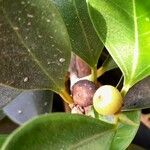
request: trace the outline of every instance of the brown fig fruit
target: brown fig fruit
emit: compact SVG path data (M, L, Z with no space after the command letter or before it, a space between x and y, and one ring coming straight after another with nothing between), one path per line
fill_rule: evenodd
M94 83L88 80L81 80L77 82L73 85L72 90L72 95L74 103L82 107L86 107L90 105L92 105L93 101L92 103L93 96L96 90L96 87Z

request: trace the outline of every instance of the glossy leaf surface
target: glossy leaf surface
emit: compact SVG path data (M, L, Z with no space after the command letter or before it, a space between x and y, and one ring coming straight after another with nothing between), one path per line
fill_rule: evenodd
M67 149L86 149L93 148L96 150L100 147L103 149L108 149L109 147L110 140L113 136L113 132L114 126L105 123L98 120L80 115L60 114L55 114L51 115L46 115L38 118L25 125L24 125L19 129L14 132L7 140L2 149L3 150L10 150L8 149L14 150L18 149L23 150L27 149L32 150L36 148L41 149L48 149L50 148L54 150ZM28 140L25 139L28 137Z
M63 17L65 23L69 34L72 47L72 51L77 55L81 57L84 61L92 67L94 67L97 65L98 59L103 48L103 44L102 43L99 39L95 31L89 16L86 3L86 0L52 0L55 4L61 13Z
M71 48L69 39L65 25L61 16L51 1L47 0L23 0L0 0L0 22L1 26L0 31L1 38L0 39L0 68L1 72L0 77L0 83L9 85L17 88L28 89L40 89L38 88L47 89L51 89L57 92L64 87L64 76L68 68L69 63L70 59Z
M131 127L128 125L119 124L118 128L114 125L103 122L97 119L95 119L81 115L61 114L54 114L50 115L47 115L39 117L24 125L15 131L7 140L3 146L2 150L9 150L9 149L13 150L18 149L23 150L27 149L32 150L36 148L43 149L49 149L50 146L52 150L58 150L63 149L74 150L72 149L79 150L77 149L84 150L90 150L92 149L97 150L101 149L102 150L111 150L109 149L121 150L127 147L131 141L136 132L137 127L133 126ZM129 113L126 115L131 119L137 123L137 117L139 120L139 116L137 112L131 114ZM28 136L28 140L24 140L27 138ZM134 116L131 115L134 114ZM118 146L115 145L118 144Z
M53 93L50 91L27 91L23 92L19 95L11 102L6 106L3 109L4 113L13 121L18 124L22 124L32 118L38 115L42 114L49 113L52 111L53 97Z
M132 0L123 1L121 0L87 0L90 15L94 26L100 38L115 61L122 71L124 75L125 79L125 86L130 87L134 84L150 74L150 55L149 51L150 47L149 40L150 42L150 1Z
M125 115L132 121L136 124L134 125L129 125L128 122L124 121L125 122L120 122L118 125L117 129L115 133L115 137L114 135L110 149L111 150L125 150L129 145L132 141L135 135L136 134L139 127L140 121L140 112L138 111L131 111L133 112L128 112L122 113Z
M150 108L150 77L148 77L144 79L136 84L132 87L131 87L127 93L124 98L124 105L122 109L124 111L130 111L135 109L139 109Z
M133 139L139 127L140 119L140 112L138 111L133 111L131 112L125 112L121 114L118 115L121 116L123 115L123 120L122 117L119 117L119 120L116 128L115 133L110 146L110 150L125 150L131 142ZM99 115L98 117L99 119L104 121L108 123L114 124L118 121L117 120L116 116L105 116Z

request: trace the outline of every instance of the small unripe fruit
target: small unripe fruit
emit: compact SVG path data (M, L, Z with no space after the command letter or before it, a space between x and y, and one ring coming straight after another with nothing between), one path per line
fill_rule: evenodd
M73 85L72 90L72 95L74 103L82 107L86 107L90 105L92 105L93 101L93 96L96 90L96 87L94 83L88 80L81 80L77 82Z
M93 105L95 109L99 114L104 115L112 115L119 111L120 107L121 109L122 103L122 98L121 94L118 89L110 85L103 85L105 86L101 86L95 93L93 99Z

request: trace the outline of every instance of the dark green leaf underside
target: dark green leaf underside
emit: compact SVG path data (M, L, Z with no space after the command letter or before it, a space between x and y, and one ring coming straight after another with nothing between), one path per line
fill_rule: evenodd
M124 105L122 109L124 111L130 111L135 109L139 109L150 108L150 77L148 77L144 79L136 84L132 87L131 87L127 93L124 98Z
M62 88L64 88L64 76L67 70L69 64L71 52L71 48L65 25L57 9L53 6L51 2L47 0L23 0L2 0L0 3L0 22L1 26L0 31L1 36L0 41L0 49L1 47L0 56L0 68L1 72L0 77L0 83L5 84L19 88L26 89L51 89L58 92Z
M0 108L2 108L10 102L22 92L22 91L12 88L0 85Z
M3 109L4 113L14 122L18 124L22 124L32 118L41 114L49 113L52 111L53 97L53 92L51 91L41 91L35 90L37 91L25 91L23 92L19 95L12 101L6 106Z
M87 11L86 0L52 0L58 8L60 11L62 15L68 31L68 35L69 34L72 46L72 51L79 56L88 64L92 67L94 67L96 66L101 52L103 48L103 44L102 43L99 39L94 29Z

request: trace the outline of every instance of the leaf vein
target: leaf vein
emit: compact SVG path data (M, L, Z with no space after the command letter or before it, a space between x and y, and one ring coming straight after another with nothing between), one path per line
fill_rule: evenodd
M56 83L46 70L46 68L45 70L42 64L41 66L41 64L34 54L33 54L26 44L24 42L20 34L15 30L14 31L20 40L23 45L32 57L33 59L39 67L45 74L49 79L50 80L52 81L57 88L57 90L60 90ZM7 13L3 7L2 9L3 13L6 19L10 25L13 30L13 25L11 21L7 15Z

